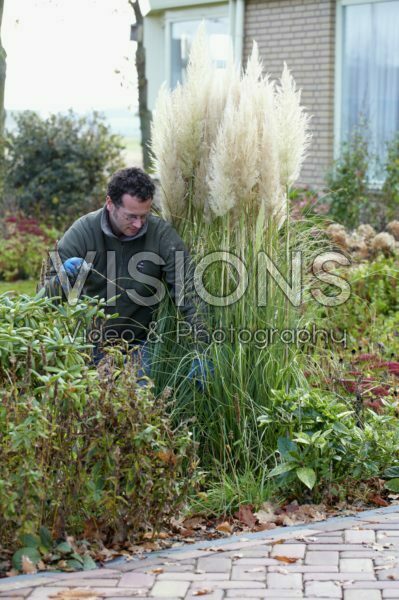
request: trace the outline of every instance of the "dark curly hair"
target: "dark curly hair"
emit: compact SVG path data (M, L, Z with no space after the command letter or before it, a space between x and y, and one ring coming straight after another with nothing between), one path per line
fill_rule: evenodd
M127 194L137 197L139 199L144 202L149 199L153 199L155 191L155 186L150 177L140 168L125 168L114 173L108 185L107 193L116 207L122 206L122 195Z

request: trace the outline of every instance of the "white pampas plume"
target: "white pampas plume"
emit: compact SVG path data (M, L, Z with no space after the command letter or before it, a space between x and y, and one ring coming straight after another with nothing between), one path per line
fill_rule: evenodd
M276 90L276 117L278 130L279 150L280 172L280 181L282 186L286 188L290 186L296 181L299 176L301 167L305 157L305 154L310 142L310 135L308 132L309 118L300 103L301 92L296 89L296 84L290 73L285 62L279 85Z
M174 132L175 111L174 111L172 94L163 85L158 95L153 117L152 128L152 152L154 156L154 163L161 185L161 206L162 214L165 219L174 221L174 217L184 214L185 206L185 183L182 175L180 163L177 150L176 138Z
M231 59L228 63L227 68L223 70L214 70L209 90L206 106L204 122L203 139L201 147L201 155L198 167L195 172L194 188L193 195L193 203L196 208L204 211L204 217L206 221L210 221L212 217L209 201L210 196L210 192L208 180L208 175L211 150L216 140L219 127L221 122L228 98L239 97L235 92L239 87L240 79L238 71Z
M236 114L236 110L231 100L228 100L223 114L222 121L218 131L217 137L212 147L210 156L209 173L208 181L210 190L210 196L209 201L211 209L216 216L221 216L227 213L235 204L237 200L236 191L234 184L234 172L236 167L235 144L234 128L231 125L235 118Z
M285 190L282 188L280 180L280 165L278 131L277 127L274 90L274 84L270 82L268 76L263 79L263 109L261 112L261 135L259 155L259 198L265 207L265 216L266 220L273 219L280 223L285 219L286 211L286 201Z
M215 141L211 151L208 183L210 190L210 207L215 215L222 216L234 207L238 208L252 200L254 188L259 178L258 162L259 136L258 119L259 97L261 86L260 81L262 69L258 57L256 44L254 44L253 51L248 63L246 71L238 86L237 95L229 97L223 115L222 121Z
M188 199L192 190L192 182L195 178L195 172L201 162L207 101L209 94L212 72L211 62L207 44L204 25L202 24L199 29L191 48L186 80L185 85L179 85L172 92L162 89L158 96L154 113L152 132L152 149L161 184L161 207L164 218L171 220L184 218L188 210Z
M206 35L204 22L199 27L192 45L188 64L186 81L182 87L180 101L176 103L175 124L175 130L181 163L181 169L184 178L189 180L193 174L200 161L207 102L210 91L212 74L212 67Z

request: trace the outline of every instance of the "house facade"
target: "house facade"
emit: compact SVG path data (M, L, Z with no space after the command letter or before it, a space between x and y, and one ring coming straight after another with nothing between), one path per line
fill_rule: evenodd
M149 109L153 109L160 85L165 81L173 88L178 81L184 81L184 71L191 41L200 22L205 21L211 52L215 65L222 69L227 59L229 44L233 46L235 60L245 64L255 39L266 71L274 78L279 78L285 60L302 92L302 103L312 116L311 125L313 140L301 174L301 184L322 188L328 170L342 143L359 123L367 123L367 135L373 150L383 157L386 143L399 129L399 0L227 0L220 2L209 0L149 0L150 9L144 20L144 42L146 50Z

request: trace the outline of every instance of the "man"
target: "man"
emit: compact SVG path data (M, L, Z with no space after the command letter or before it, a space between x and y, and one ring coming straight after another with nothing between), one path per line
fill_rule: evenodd
M183 317L196 330L197 340L207 341L207 334L197 315L196 307L192 300L192 265L187 251L181 239L169 223L151 213L155 187L150 177L139 168L127 168L116 172L109 182L105 205L102 209L86 214L73 223L59 242L58 253L71 285L80 285L86 295L109 300L108 313L118 313L118 317L112 319L107 322L103 332L103 339L99 343L121 339L131 345L144 342L157 307L166 295L165 282ZM61 295L60 280L65 294L70 291L62 269L59 264L53 271L45 287L49 295ZM203 376L203 363L198 363L196 367Z

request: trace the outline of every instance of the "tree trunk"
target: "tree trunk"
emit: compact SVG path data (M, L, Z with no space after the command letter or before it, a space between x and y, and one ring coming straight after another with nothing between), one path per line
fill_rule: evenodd
M148 83L146 78L145 63L145 50L143 42L143 17L138 0L129 0L129 3L132 7L135 14L137 29L137 38L136 65L138 77L139 112L141 135L141 142L143 157L143 162L144 170L148 171L151 167L152 162L150 152L151 128L151 112L148 108L147 103L147 95Z
M3 210L4 202L5 169L5 142L4 138L5 120L4 98L6 74L6 53L2 45L1 34L1 28L4 4L4 0L0 0L0 202L1 210Z
M1 139L3 138L5 117L4 100L4 96L6 73L6 53L2 45L1 36L1 28L3 13L4 4L4 0L0 0L0 135Z

